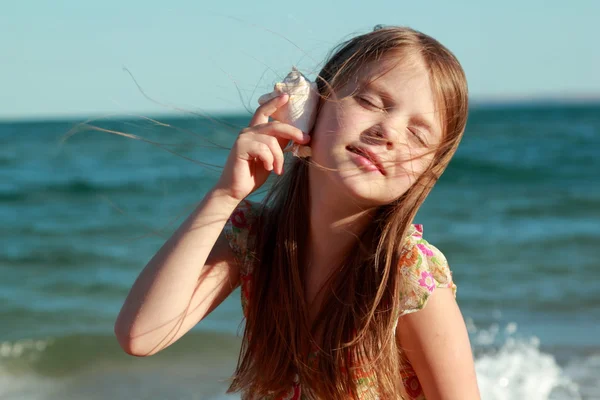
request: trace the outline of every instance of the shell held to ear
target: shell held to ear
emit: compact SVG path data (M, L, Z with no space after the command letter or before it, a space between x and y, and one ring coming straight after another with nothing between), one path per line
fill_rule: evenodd
M258 100L259 104L261 105L273 98L285 93L289 94L289 99L287 103L276 111L271 117L275 120L289 124L294 126L306 133L310 133L314 125L316 118L317 109L319 102L319 96L316 82L311 82L293 66L291 72L286 76L282 82L276 83L272 92L262 95ZM284 152L291 152L295 157L305 158L311 156L311 149L309 146L292 143L284 149Z

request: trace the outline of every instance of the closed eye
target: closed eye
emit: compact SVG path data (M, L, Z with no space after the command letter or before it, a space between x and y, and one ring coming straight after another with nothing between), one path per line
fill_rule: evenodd
M408 128L409 132L422 144L426 146L426 144L423 138L421 133L417 130L413 128Z
M377 106L375 105L365 98L359 96L355 96L355 97L360 103L365 104L369 107L367 108L374 108L381 111L385 111L385 109Z

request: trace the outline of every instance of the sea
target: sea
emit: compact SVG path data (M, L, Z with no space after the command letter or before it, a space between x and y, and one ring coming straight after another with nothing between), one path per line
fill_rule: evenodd
M251 114L229 115L184 114L160 117L136 116L37 120L0 121L0 400L201 399L240 399L225 392L239 354L242 319L239 289L234 292L213 313L172 346L151 357L139 358L124 354L113 335L114 321L130 288L143 267L215 183L237 133L249 123ZM457 299L470 335L479 386L484 400L552 400L600 399L600 103L532 103L477 104L471 108L466 134L453 160L421 208L415 222L424 224L424 237L447 255L458 288Z

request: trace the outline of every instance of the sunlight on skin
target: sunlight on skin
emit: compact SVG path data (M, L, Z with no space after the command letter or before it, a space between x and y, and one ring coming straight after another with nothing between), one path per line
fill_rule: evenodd
M391 61L370 65L362 70L357 82L348 84L339 91L338 100L326 102L319 115L312 136L311 145L313 153L312 162L332 172L326 173L317 168L311 168L310 182L321 191L327 191L327 198L336 205L351 199L363 207L371 207L389 203L406 192L433 159L435 146L441 141L441 127L437 117L436 106L429 80L429 74L422 63L400 63L367 87L359 83L368 77L375 76L390 68ZM355 155L348 150L348 146L359 146L369 151L379 159L385 175L378 171L370 171L357 163ZM425 131L420 120L427 120L432 129ZM392 92L394 96L383 94L384 90ZM334 194L342 188L342 194Z

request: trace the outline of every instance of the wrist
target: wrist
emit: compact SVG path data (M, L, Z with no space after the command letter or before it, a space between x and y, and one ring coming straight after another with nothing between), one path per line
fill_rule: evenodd
M235 209L243 199L239 199L232 195L228 190L214 186L207 194L206 197L216 200L223 203L223 204Z

